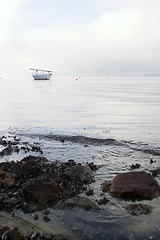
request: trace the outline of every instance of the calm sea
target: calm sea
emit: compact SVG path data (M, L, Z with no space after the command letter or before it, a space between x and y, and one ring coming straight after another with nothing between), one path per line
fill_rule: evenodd
M110 77L109 79L106 77L75 77L53 77L53 79L48 81L35 81L31 79L0 79L0 131L5 131L9 128L15 128L33 133L53 133L73 135L83 135L91 137L113 138L121 140L130 140L157 143L160 139L160 77Z
M95 174L95 182L91 186L94 190L94 196L90 198L95 201L100 198L100 186L104 180L111 180L116 174L121 172L130 171L130 166L138 162L141 166L139 170L144 170L148 172L153 169L159 167L159 154L153 155L145 151L146 149L160 151L160 77L82 77L77 76L73 77L54 77L48 81L35 81L31 78L21 79L0 79L0 135L13 134L25 139L29 142L38 142L43 150L45 157L52 161L57 160L62 161L66 161L72 158L77 162L82 162L91 161L100 166L99 170ZM67 212L60 212L53 214L50 217L60 225L87 239L101 240L102 239L116 239L160 239L160 221L159 217L160 213L160 198L143 202L155 207L150 215L132 216L124 210L125 201L112 198L108 195L110 202L106 205L101 207L104 210L98 213L92 212L85 213L81 211L67 213ZM17 160L22 158L22 154L15 153L0 160L1 161ZM115 144L106 145L105 139L116 139ZM64 137L65 142L55 141L56 136ZM102 139L100 144L97 139ZM77 136L77 141L73 136ZM149 163L152 159L153 164Z

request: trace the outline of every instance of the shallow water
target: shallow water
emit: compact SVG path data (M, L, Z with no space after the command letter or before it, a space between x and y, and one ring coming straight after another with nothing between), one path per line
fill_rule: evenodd
M0 131L1 135L16 135L23 141L39 144L43 151L43 156L47 157L50 161L67 161L72 158L78 163L93 162L100 167L95 174L95 182L90 185L94 190L94 196L89 198L94 201L103 197L101 195L100 187L104 180L112 180L117 173L130 171L131 164L139 163L141 166L139 170L144 170L148 172L159 167L160 149L159 143L160 137L160 77L111 77L108 79L105 77L81 77L78 81L73 77L64 78L56 77L49 81L34 81L30 79L10 80L12 79L0 79ZM153 211L149 215L135 216L128 214L124 208L126 201L112 198L106 194L106 197L111 201L106 205L102 205L102 211L98 212L86 212L82 210L75 210L70 212L64 211L53 212L50 216L52 220L51 225L55 222L60 226L87 239L159 239L160 235L159 229L160 221L159 217L160 209L160 199L158 198L151 201L142 201L154 207ZM0 161L4 161L19 160L28 153L20 152L19 154L15 153L0 159ZM147 150L155 150L157 154L153 155ZM149 163L152 159L153 163Z

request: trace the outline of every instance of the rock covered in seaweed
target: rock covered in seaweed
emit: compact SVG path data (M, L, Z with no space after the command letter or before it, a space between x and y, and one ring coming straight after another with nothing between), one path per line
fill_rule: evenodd
M67 236L60 235L56 235L45 233L41 234L37 232L32 232L26 233L22 231L20 231L17 227L12 229L11 229L8 227L1 227L0 230L0 239L5 240L39 240L37 239L42 240L71 240L71 238Z
M84 166L84 165L75 163L73 160L63 163L55 161L56 162L49 162L46 158L42 157L33 156L29 156L24 158L20 161L14 162L4 162L0 163L0 188L2 196L0 199L0 209L8 209L19 208L26 212L33 212L39 210L45 209L49 206L53 206L59 201L63 199L64 200L71 198L77 195L86 190L86 185L93 181L93 169L97 169L92 162L92 170L89 165Z
M32 180L27 183L23 190L24 197L27 202L32 202L37 204L38 205L46 207L48 203L54 204L62 198L66 199L66 195L65 188L55 181L51 181L50 179L35 179L37 180Z

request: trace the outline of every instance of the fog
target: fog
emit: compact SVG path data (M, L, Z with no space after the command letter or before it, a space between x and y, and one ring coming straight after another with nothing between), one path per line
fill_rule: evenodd
M147 1L141 0L137 1L121 0L114 0L110 1L106 0L58 0L60 1L52 0L7 0L1 1L0 16L0 77L4 78L13 77L25 77L29 76L29 68L45 68L53 71L55 75L89 75L93 76L102 75L160 75L159 63L160 61L160 32L159 28L160 16L159 12L160 8L160 2L157 0Z

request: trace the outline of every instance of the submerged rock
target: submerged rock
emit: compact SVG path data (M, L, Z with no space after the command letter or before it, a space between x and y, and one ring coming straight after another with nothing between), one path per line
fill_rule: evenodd
M145 172L141 171L142 172L130 172L118 174L112 181L110 186L108 185L107 185L110 196L111 195L114 197L131 198L150 199L157 198L160 194L160 187L158 183L153 176Z
M0 156L10 155L13 151L14 150L12 146L10 144L0 152Z
M99 210L101 209L97 204L93 203L90 199L86 197L82 197L78 196L79 197L74 197L66 200L64 201L59 201L55 207L55 208L62 209L68 209L77 208L81 208L85 210Z
M150 213L152 211L153 207L149 205L145 204L137 203L139 204L129 204L125 206L125 208L130 214L134 215L138 215L142 214L146 215Z

